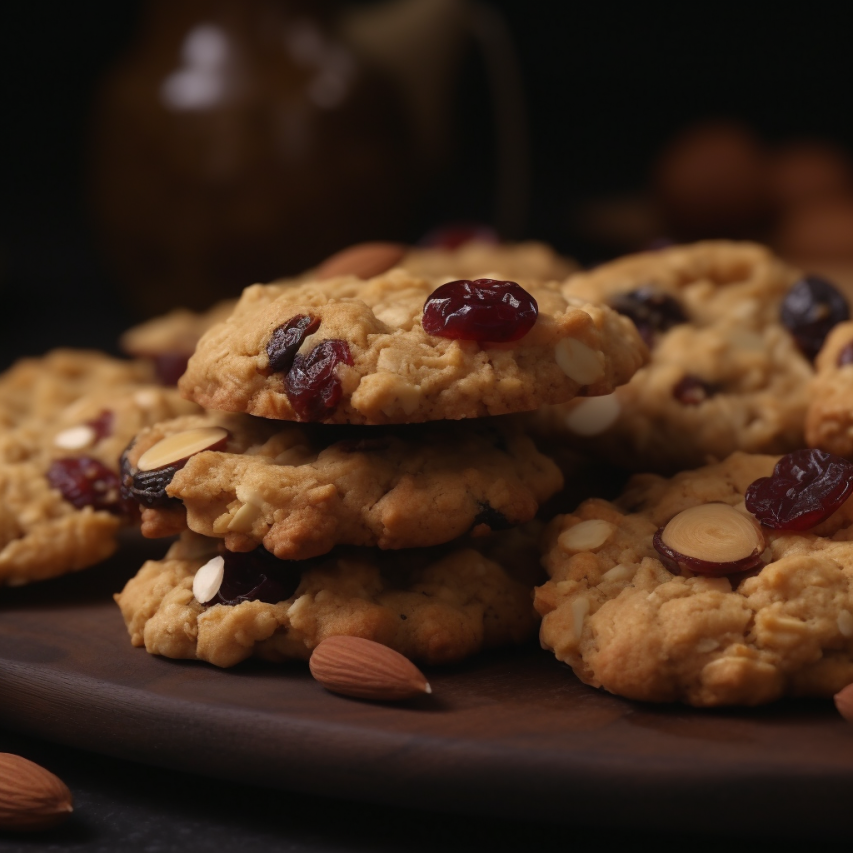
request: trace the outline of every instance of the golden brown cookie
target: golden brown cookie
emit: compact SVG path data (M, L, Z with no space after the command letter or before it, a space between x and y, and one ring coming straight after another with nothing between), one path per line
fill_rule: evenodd
M530 438L503 422L441 423L392 428L285 424L241 415L212 412L159 423L140 433L124 456L123 477L126 489L143 507L143 534L151 537L170 535L186 528L206 536L223 538L230 551L249 551L261 544L280 559L301 560L326 553L337 544L376 546L382 549L425 547L448 542L471 531L480 535L531 521L541 504L560 489L563 479L555 463L538 452Z
M574 513L554 519L543 538L544 564L551 580L536 590L535 606L543 618L540 639L585 682L629 698L656 702L679 701L698 706L757 705L784 696L830 696L853 680L853 504L850 500L813 528L799 531L759 527L743 503L749 485L773 473L776 457L735 453L722 463L682 473L668 480L655 475L636 475L616 503L593 499L582 503ZM753 570L719 576L696 573L696 560L727 561L743 545ZM662 529L663 548L676 542L685 551L673 562L672 553L655 548L655 534ZM790 494L806 490L802 482ZM716 571L730 571L717 562ZM703 572L716 567L700 564Z
M295 286L274 284L247 288L229 320L210 329L200 342L179 385L183 393L206 408L245 412L267 418L363 424L411 423L432 420L469 418L531 410L547 402L565 401L579 394L604 394L626 381L646 358L646 350L632 323L607 307L564 298L556 285L526 283L527 291L504 283L479 286L458 311L456 290L445 302L434 303L433 320L446 308L464 325L464 334L487 327L489 336L516 332L521 337L498 343L445 337L443 328L430 335L423 328L424 305L438 284L399 269L365 282L355 278L337 278ZM539 307L531 308L531 295Z
M534 635L537 621L529 597L535 574L535 549L529 534L513 530L494 538L489 556L471 547L388 552L354 548L303 563L283 562L259 552L219 555L215 541L190 533L182 534L163 560L147 562L116 598L135 646L144 646L148 652L174 658L200 659L227 668L251 656L278 662L293 659L306 660L319 642L332 635L360 636L388 645L410 658L428 664L453 663L487 648L521 643ZM202 604L193 592L212 597Z
M0 433L0 584L18 585L51 577L92 565L109 556L116 548L115 536L119 528L135 519L135 512L121 500L118 475L120 454L137 431L160 420L196 410L196 406L180 398L176 390L141 384L124 384L85 395L56 412L51 419L42 421L30 416L22 425ZM43 415L49 409L46 400L38 404Z
M810 387L810 398L806 420L806 441L810 447L817 447L848 458L853 458L853 322L846 322L838 325L832 330L815 362L816 373Z
M598 453L610 461L634 469L671 472L725 458L735 450L777 454L801 447L812 367L788 329L779 321L782 304L801 275L759 245L718 241L683 246L627 257L569 278L563 288L564 295L605 302L634 319L650 346L651 360L627 383L606 396L580 399L536 413L536 428L562 437L573 446Z

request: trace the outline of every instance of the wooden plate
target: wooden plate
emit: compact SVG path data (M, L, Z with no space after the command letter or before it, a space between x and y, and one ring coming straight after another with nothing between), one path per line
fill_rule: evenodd
M708 712L627 702L585 686L549 655L534 647L485 656L464 666L427 672L435 694L405 705L379 705L333 696L312 680L304 665L279 667L249 663L224 672L206 664L159 659L131 647L112 594L140 566L139 545L97 569L31 587L1 590L0 612L0 725L77 748L234 781L375 802L510 817L699 831L831 832L845 826L853 796L853 726L842 721L828 701L781 702L763 709Z

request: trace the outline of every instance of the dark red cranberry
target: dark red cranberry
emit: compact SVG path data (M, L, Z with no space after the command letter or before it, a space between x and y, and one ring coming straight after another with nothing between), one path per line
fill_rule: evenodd
M486 502L479 502L480 511L474 519L473 528L483 524L490 528L492 531L496 531L509 529L512 525L505 515Z
M332 339L321 342L305 356L297 354L294 359L292 367L285 377L285 392L299 419L303 421L313 421L322 420L333 412L342 394L341 384L335 370L338 364L352 365L353 361L347 343L341 340Z
M262 547L245 553L223 552L224 570L223 581L217 594L209 604L235 605L245 601L257 600L269 603L278 603L291 597L298 587L301 577L297 563L280 560Z
M648 285L631 291L614 295L609 301L610 307L632 320L641 336L648 346L652 346L656 336L677 325L688 322L688 318L679 302L673 297Z
M774 529L807 530L825 520L845 502L853 490L853 463L839 456L817 449L802 449L788 454L780 459L770 477L759 478L748 487L745 496L746 508L764 525Z
M51 486L62 493L63 498L79 509L90 507L96 510L104 510L117 514L124 514L121 502L119 478L115 473L96 459L84 456L55 459L47 471L47 479Z
M156 354L151 357L154 364L155 373L159 382L165 386L175 386L180 378L186 371L189 359L191 354L183 352L166 352Z
M129 462L125 453L121 459L120 467L121 477L120 481L121 497L123 501L151 508L180 504L180 500L167 495L166 489L181 466L176 465L168 466L150 471L137 471Z
M96 442L113 435L115 416L113 412L109 410L104 410L95 418L84 423L91 428L95 434Z
M841 367L853 364L853 340L851 342L845 345L839 352L837 358L837 366Z
M830 330L839 323L849 319L849 309L846 299L830 282L816 276L808 276L795 283L782 302L780 318L782 323L792 335L800 349L807 358L813 360L821 348Z
M423 327L427 334L454 339L493 342L505 342L517 340L529 332L535 323L538 315L538 306L535 299L515 282L486 279L478 279L473 281L463 280L449 282L436 289L426 301L423 313Z
M688 374L683 377L673 388L673 397L681 403L685 405L697 405L705 401L717 393L718 387L710 383L708 383L696 376Z
M491 244L499 244L499 238L496 232L488 226L478 223L460 222L439 227L429 232L419 241L419 245L434 248L453 250L474 240Z
M310 315L297 315L275 329L267 345L266 349L269 359L269 369L275 372L286 372L290 370L298 350L305 338L319 330L321 320Z

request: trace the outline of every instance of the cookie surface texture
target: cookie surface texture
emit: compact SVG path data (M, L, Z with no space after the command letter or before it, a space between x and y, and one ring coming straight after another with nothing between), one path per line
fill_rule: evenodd
M321 412L303 418L337 423L380 424L480 417L533 409L544 403L570 399L578 394L605 394L631 376L648 355L632 323L604 306L566 301L556 285L525 284L538 303L538 320L521 339L509 343L493 344L428 335L421 326L424 303L438 284L398 269L368 281L347 277L297 285L257 285L246 289L229 320L210 329L202 338L179 385L184 395L206 408L243 412L266 418L300 420L288 387L296 368L272 363L268 352L276 332L301 322L313 324L293 358L307 358L305 375L323 375L322 394L308 391L309 404L330 400Z
M853 321L838 324L830 333L815 362L816 373L810 387L810 400L806 420L806 442L811 447L817 447L847 458L853 458L853 357Z
M723 459L733 452L784 453L803 445L808 386L814 370L780 320L780 304L800 274L759 245L717 241L677 247L624 258L569 278L563 292L586 299L598 299L636 317L650 346L651 360L630 381L608 396L574 401L536 414L537 423L549 433L562 435L574 446L595 452L624 467L669 473Z
M140 434L126 453L126 472L132 477L143 454L163 439L200 428L221 427L229 433L226 446L193 454L165 487L164 506L143 506L143 533L151 537L170 535L186 527L205 536L222 538L229 551L249 551L261 544L280 559L299 560L324 554L337 544L397 549L439 545L472 531L482 535L530 521L541 504L560 489L563 479L555 463L538 452L531 439L512 426L498 422L430 424L391 429L289 424L259 420L248 416L213 412L160 423Z
M380 555L376 551L357 549L303 564L294 594L275 604L255 600L204 606L193 595L193 576L217 551L215 541L190 533L183 534L162 561L148 561L116 597L134 646L144 646L148 652L174 658L200 659L225 668L253 656L277 662L293 659L307 660L313 648L326 637L336 635L359 636L382 643L421 663L440 664L459 661L484 649L521 643L535 635L537 620L530 601L536 563L534 539L527 532L513 531L498 536L491 551L462 547L435 552L430 550ZM501 557L491 556L500 547Z
M115 551L117 531L132 520L121 503L119 488L119 456L132 437L140 430L160 420L197 410L174 390L145 384L117 385L81 396L44 421L28 415L19 426L5 429L0 436L0 584L19 585L75 571L100 562ZM47 401L40 401L39 407L46 411Z
M535 606L543 618L540 634L542 644L570 666L582 681L628 698L656 702L681 701L695 706L758 705L784 696L831 696L853 680L853 506L849 501L815 529L799 533L764 529L767 545L759 570L723 577L671 573L652 544L655 533L682 510L718 501L744 513L744 492L754 480L771 474L777 457L736 453L724 462L665 479L655 475L636 475L616 503L589 499L572 514L556 518L544 536L544 563L551 580L536 590Z

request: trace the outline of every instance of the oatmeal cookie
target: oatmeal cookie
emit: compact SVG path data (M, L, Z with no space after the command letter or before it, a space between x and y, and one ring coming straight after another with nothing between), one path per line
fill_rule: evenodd
M229 551L249 551L261 544L280 559L301 560L326 553L337 544L376 546L382 549L423 547L445 543L470 531L483 535L532 520L539 506L561 488L563 480L557 465L538 451L530 439L506 423L442 423L391 428L284 424L241 415L212 412L159 423L141 433L124 455L123 476L127 492L134 495L143 507L143 534L152 537L170 535L186 528L209 537L223 538ZM177 469L170 467L171 456L155 459L150 469L151 449L206 433L211 437ZM180 447L174 454L183 463L186 451Z
M87 567L107 558L116 548L115 534L131 517L119 496L118 456L133 436L141 429L158 421L198 409L180 397L176 390L146 385L120 385L82 396L54 414L51 420L39 421L31 417L19 426L0 433L0 584L19 585Z
M650 346L651 361L611 395L574 401L536 413L536 428L563 436L567 442L629 468L670 472L722 459L737 450L762 453L782 453L804 445L804 426L812 368L791 332L779 321L782 306L800 274L759 245L719 241L677 247L628 257L569 278L563 289L564 295L602 301L633 318Z
M152 367L143 361L132 361L113 358L98 351L67 349L56 349L43 356L21 359L0 376L0 426L12 427L31 419L38 425L46 423L65 407L82 396L91 392L135 384L154 382Z
M330 635L360 636L388 645L410 658L428 664L452 663L488 648L520 643L535 635L537 621L530 600L535 551L528 533L513 530L500 535L500 558L469 547L391 552L357 549L341 551L316 560L270 567L271 558L253 553L242 555L223 554L220 591L205 605L194 597L194 575L218 554L216 541L184 532L163 560L146 562L116 598L134 645L165 657L199 659L227 668L251 656L278 662L292 659L307 660L315 646ZM222 592L234 596L223 603Z
M853 458L853 322L844 322L835 327L829 335L815 362L816 372L810 388L810 400L806 420L806 441L809 446L823 449L848 458Z
M755 480L772 475L777 457L736 453L723 462L666 479L650 474L635 476L616 503L594 499L584 502L573 514L555 518L543 536L544 564L551 579L535 591L535 606L543 618L540 639L586 683L632 699L651 701L682 701L696 706L757 705L785 696L830 696L853 680L853 502L848 501L821 523L806 531L760 529L744 505L745 491ZM686 562L677 568L654 546L655 534L682 511L698 507L700 517L710 507L736 517L744 531L759 531L752 570L720 577L693 573ZM718 527L713 527L715 543L725 540ZM706 559L712 555L705 540Z
M522 316L533 325L518 339L495 344L427 334L422 325L425 302L438 284L398 269L368 281L347 277L290 285L257 285L247 288L230 318L204 334L179 385L184 395L209 409L244 412L266 418L364 424L383 424L480 417L534 409L547 402L565 401L579 394L605 394L630 377L646 358L646 349L631 322L605 306L564 299L556 285L525 284L539 311L529 310L529 294L519 309L516 290L496 308L476 309L514 329Z

